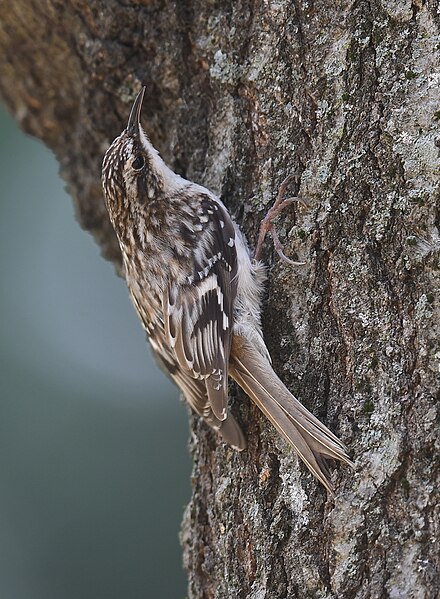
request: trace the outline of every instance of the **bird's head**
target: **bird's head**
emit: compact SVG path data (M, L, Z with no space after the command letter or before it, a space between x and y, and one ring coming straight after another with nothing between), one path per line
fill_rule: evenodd
M163 187L162 169L166 167L151 144L142 128L140 120L145 87L143 87L136 97L131 110L127 126L123 131L112 143L105 154L102 167L102 183L108 211L112 220L124 211L140 210L158 195Z

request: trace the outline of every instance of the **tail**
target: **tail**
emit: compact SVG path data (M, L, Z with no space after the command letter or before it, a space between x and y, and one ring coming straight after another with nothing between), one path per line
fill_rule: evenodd
M352 463L342 442L292 395L275 373L269 363L245 338L235 335L233 339L230 361L230 374L271 422L281 435L296 451L313 475L324 485L332 496L333 488L328 467L325 458L330 458L340 460L353 467Z

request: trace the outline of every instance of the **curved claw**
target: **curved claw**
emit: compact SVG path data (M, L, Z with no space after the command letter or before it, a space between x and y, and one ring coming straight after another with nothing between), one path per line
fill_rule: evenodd
M292 174L286 177L281 184L277 194L277 197L273 205L269 210L261 222L258 237L254 258L258 260L260 259L262 248L266 235L270 232L273 240L275 249L282 260L294 266L304 265L304 262L293 261L285 255L283 246L280 241L274 225L273 221L287 206L299 203L306 208L310 207L308 202L304 199L300 197L292 197L283 199L288 184L293 180L298 180L298 175Z
M282 260L293 266L302 266L306 264L305 262L295 261L289 258L285 255L283 246L280 241L278 235L278 234L273 226L271 233L274 244L275 249Z

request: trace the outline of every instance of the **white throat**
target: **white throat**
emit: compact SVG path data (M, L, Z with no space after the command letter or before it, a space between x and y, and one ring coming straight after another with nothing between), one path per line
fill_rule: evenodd
M139 124L140 140L145 151L149 156L151 161L152 169L157 172L164 183L166 191L173 191L181 188L185 185L185 180L174 172L168 167L160 156L157 150L153 146L141 126Z

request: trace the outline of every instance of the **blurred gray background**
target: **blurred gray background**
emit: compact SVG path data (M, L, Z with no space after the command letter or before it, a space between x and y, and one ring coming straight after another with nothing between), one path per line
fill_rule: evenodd
M175 388L156 367L128 297L125 285L114 273L112 265L102 259L92 237L78 227L70 198L65 193L54 156L39 142L25 136L3 110L0 114L0 228L0 268L1 275L0 326L0 597L7 599L116 599L183 598L187 590L177 535L184 506L190 497L190 461L187 450L188 416Z

